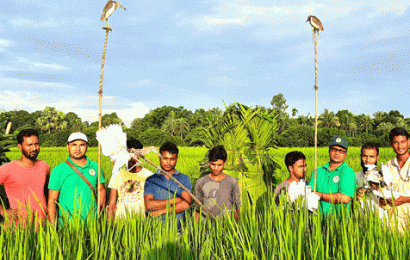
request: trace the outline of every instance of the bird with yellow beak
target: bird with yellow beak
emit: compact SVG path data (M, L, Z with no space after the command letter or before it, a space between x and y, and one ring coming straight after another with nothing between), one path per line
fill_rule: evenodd
M119 2L115 1L108 1L103 10L103 13L101 17L101 21L105 20L106 22L106 27L109 28L108 19L109 15L110 17L116 9L118 7L120 7L126 10Z

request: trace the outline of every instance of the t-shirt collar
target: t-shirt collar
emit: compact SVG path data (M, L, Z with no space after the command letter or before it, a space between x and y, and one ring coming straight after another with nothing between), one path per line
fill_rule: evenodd
M172 175L172 176L175 175L179 175L180 173L176 168L175 171ZM158 175L163 175L160 170L157 170L156 173Z
M342 164L332 171L338 171L346 165L346 162L343 162ZM324 167L330 172L329 168L330 162L328 162Z
M395 166L399 169L400 172L401 168L397 160L397 157L395 157L393 162ZM403 169L404 167L409 161L410 159L410 155L409 158L408 158L403 166Z
M73 164L76 166L83 168L87 168L89 166L90 162L91 162L87 156L85 156L87 160L87 162L84 166L80 166L75 163L71 160L70 156L68 156L67 159L68 160Z

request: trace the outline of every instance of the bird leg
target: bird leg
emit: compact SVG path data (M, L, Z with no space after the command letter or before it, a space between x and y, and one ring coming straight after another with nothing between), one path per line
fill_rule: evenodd
M109 28L108 19L108 18L104 21L106 21L105 27Z

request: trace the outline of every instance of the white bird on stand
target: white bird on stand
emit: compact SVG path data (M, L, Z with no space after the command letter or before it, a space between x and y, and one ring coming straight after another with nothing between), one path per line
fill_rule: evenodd
M136 165L139 165L140 163L138 155L145 155L150 152L154 152L160 155L158 149L153 146L146 147L142 149L132 149L133 153L129 152L126 145L127 138L126 133L124 133L121 126L116 124L113 124L101 129L96 133L96 137L98 141L101 145L103 155L109 157L114 164L112 171L112 176L118 173L119 170L124 164L128 166L128 162L131 158L135 158L138 160ZM131 170L127 168L128 171Z
M106 28L110 28L108 22L108 17L111 16L118 6L126 10L119 2L115 1L108 1L103 10L103 13L101 17L101 21L106 21L106 25L105 26Z

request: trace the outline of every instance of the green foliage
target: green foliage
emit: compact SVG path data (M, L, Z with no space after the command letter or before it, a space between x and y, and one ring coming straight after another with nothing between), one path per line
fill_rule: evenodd
M293 125L288 128L283 133L282 132L278 138L278 145L282 147L309 147L314 146L314 129L312 126L302 125Z
M154 128L150 128L145 131L139 135L139 141L145 146L157 146L157 147L161 146L164 142L169 141L171 141L178 145L184 145L184 143L180 138L173 136L170 135L170 133L164 131L159 129Z
M223 117L208 117L209 126L202 129L202 140L207 148L210 149L219 144L223 145L228 153L228 158L225 170L228 174L238 178L244 201L247 201L248 195L255 200L264 193L272 180L272 174L277 164L273 159L271 154L273 147L277 129L276 121L269 111L264 111L259 107L255 108L251 108L238 104L233 104L227 108ZM207 161L205 156L204 161Z
M4 134L1 130L0 135L0 165L1 165L10 161L8 157L7 158L6 153L10 151L10 148L16 144L17 142L14 134ZM2 130L3 126L7 124L7 121L6 121L2 123L1 122L0 127Z

